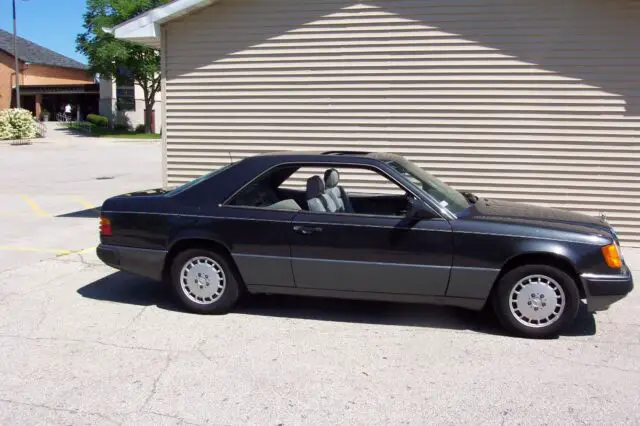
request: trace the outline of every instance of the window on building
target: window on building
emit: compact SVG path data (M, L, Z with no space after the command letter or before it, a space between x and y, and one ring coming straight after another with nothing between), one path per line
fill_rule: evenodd
M124 67L119 67L116 77L116 106L119 111L135 111L135 91L133 78L130 72Z

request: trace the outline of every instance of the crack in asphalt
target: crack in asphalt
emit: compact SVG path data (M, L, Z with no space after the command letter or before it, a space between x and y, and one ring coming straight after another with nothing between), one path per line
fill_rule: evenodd
M196 351L200 354L206 359L210 362L213 362L213 359L205 353L202 349L200 345L196 348Z
M201 426L205 424L203 423L195 423L186 421L185 419L179 416L160 413L151 410L150 414L152 414L163 417L172 419L177 420L182 424L186 425Z
M552 358L580 365L589 367L610 369L622 372L640 374L640 371L636 370L626 369L618 367L607 365L603 365L583 362L578 360L557 355L553 354L543 351L544 354Z
M136 314L126 325L115 330L108 334L108 336L111 336L120 332L126 330L136 323L150 306L143 306Z
M57 262L66 263L79 263L84 265L88 267L96 267L103 266L99 263L91 263L84 258L83 250L79 250L77 251L73 251L64 255L48 259L48 260L52 260ZM74 258L70 256L76 256L79 258Z
M172 352L168 349L155 348L140 346L135 346L119 345L114 343L110 343L97 340L89 340L65 338L49 337L38 337L26 336L18 334L0 334L0 338L8 338L23 339L33 341L54 341L74 343L81 343L92 344L122 349L133 350L151 351L154 352L165 353ZM177 351L181 353L188 353L188 351Z
M35 325L33 329L33 331L35 331L39 330L41 326L47 317L48 315L48 309L50 304L51 298L46 298L41 309L40 317L38 321Z
M56 407L53 407L43 404L30 403L2 398L0 398L0 402L3 402L11 404L20 405L36 408L41 408L49 410L58 412L62 412L74 414L79 414L92 415L100 418L113 424L120 425L121 423L104 415L100 413L94 412L84 411L76 409L72 409Z
M138 411L141 413L148 404L152 398L156 395L159 382L170 366L170 365L173 360L171 353L169 353L165 361L165 365L163 369L159 373L156 377L153 382L151 391Z

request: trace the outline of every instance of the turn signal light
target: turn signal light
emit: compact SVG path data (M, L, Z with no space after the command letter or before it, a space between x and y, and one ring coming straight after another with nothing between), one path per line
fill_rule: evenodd
M105 236L111 236L112 234L112 230L111 221L107 218L103 216L101 217L100 218L100 235Z
M601 248L604 259L608 266L612 268L618 269L622 267L622 259L619 248L617 244L610 244Z

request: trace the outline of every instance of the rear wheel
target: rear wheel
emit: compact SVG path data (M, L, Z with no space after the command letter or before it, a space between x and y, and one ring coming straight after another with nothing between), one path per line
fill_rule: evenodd
M228 312L235 304L239 297L240 291L238 280L228 258L216 252L205 249L189 249L178 254L172 263L171 278L173 288L179 300L189 311L206 314L218 314Z
M563 271L554 267L543 265L524 265L516 268L506 273L499 281L493 296L493 303L494 309L502 325L510 331L526 337L541 338L555 336L573 322L577 314L580 301L579 291L573 278Z

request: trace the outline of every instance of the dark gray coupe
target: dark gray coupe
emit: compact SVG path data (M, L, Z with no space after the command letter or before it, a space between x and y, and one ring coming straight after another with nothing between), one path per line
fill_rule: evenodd
M107 265L151 278L170 282L184 307L198 313L223 313L232 309L241 292L268 293L442 304L479 310L490 302L503 325L510 331L528 337L553 336L575 320L581 298L586 300L590 312L604 309L627 294L633 287L631 274L623 260L615 232L604 220L566 211L478 197L470 193L456 191L403 157L391 154L348 152L310 153L290 152L250 157L217 170L173 190L153 190L127 194L107 199L102 207L100 257Z

